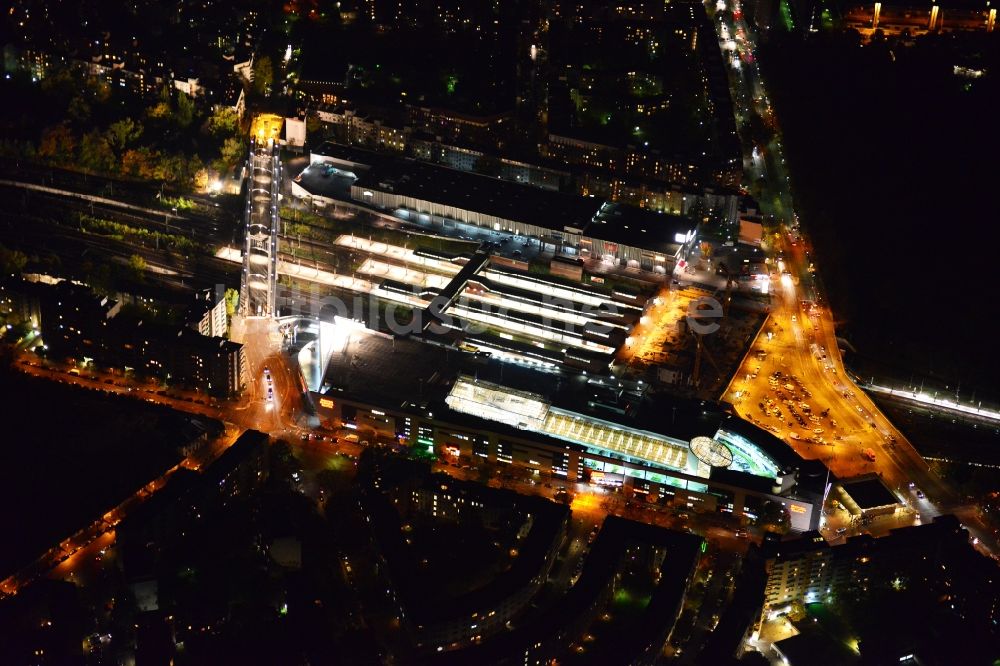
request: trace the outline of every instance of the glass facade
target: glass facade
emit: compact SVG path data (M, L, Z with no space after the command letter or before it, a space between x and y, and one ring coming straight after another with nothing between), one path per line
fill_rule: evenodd
M715 435L715 439L725 444L733 454L733 461L729 469L743 472L762 477L775 478L780 471L778 464L758 447L743 436L720 429Z
M428 452L433 453L434 449L434 432L433 427L421 425L417 430L416 445L425 448Z
M485 459L489 457L489 442L487 438L480 436L473 436L473 455Z

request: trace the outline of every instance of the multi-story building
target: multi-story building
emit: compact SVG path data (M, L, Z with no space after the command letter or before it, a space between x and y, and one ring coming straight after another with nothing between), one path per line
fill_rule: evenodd
M32 313L37 319L35 323L51 355L92 361L99 365L129 368L143 374L206 390L213 395L228 396L238 394L242 389L246 372L246 360L241 345L220 337L210 337L185 327L163 326L118 316L121 307L120 303L95 294L88 288L65 281L54 284L8 281L2 287L8 307L14 311Z
M412 106L408 107L408 120L410 125L416 129L435 136L440 136L444 142L465 144L496 149L502 148L509 140L513 124L511 112L488 115L475 115L442 108Z
M328 126L332 135L344 143L392 153L404 153L407 149L411 128L406 125L390 121L372 114L361 113L350 107L333 105L321 107L315 110L317 118Z
M224 289L206 290L197 295L195 302L188 308L186 320L187 325L201 335L211 337L227 337L228 331L228 320Z
M32 48L20 49L9 43L4 46L3 54L4 58L4 68L5 72L23 71L34 80L41 80L48 72L52 64L52 56L44 51Z
M580 645L586 645L587 657L595 663L645 666L660 663L665 643L669 638L679 617L700 557L702 539L695 535L665 529L608 515L584 562L579 577L562 598L554 602L550 610L533 622L522 624L492 640L487 640L462 650L445 651L428 660L429 664L495 664L507 666L538 665L561 662ZM641 613L632 618L626 630L603 637L595 643L584 638L590 628L607 609L610 601L621 587L626 573L651 581L649 599Z
M605 145L573 137L550 134L547 141L538 145L538 153L531 162L504 156L502 151L476 142L468 132L425 131L419 123L364 113L344 104L320 105L314 111L317 118L326 125L328 137L337 142L383 152L408 155L420 160L464 171L473 172L550 190L572 191L585 196L592 195L635 206L677 214L681 213L700 197L715 198L726 196L735 201L739 198L735 193L715 186L694 187L701 179L697 161L663 154L654 149ZM733 185L739 178L730 174L714 180ZM690 203L682 205L681 198Z
M742 161L727 77L711 22L701 4L683 3L629 3L600 7L584 3L556 3L548 34L549 85L544 139L537 148L542 155L594 171L593 179L618 181L606 194L625 202L610 190L634 189L643 183L653 191L666 183L694 187L736 187L742 176ZM675 112L681 108L698 112L697 122L686 124ZM670 71L691 73L680 77ZM592 57L607 52L608 58Z
M539 387L554 383L543 371L451 353L422 341L358 332L350 351L331 353L324 377L310 390L319 418L330 426L352 428L384 441L396 441L437 454L449 454L499 467L510 466L535 475L615 487L698 510L754 519L763 515L767 503L781 503L789 512L791 529L799 532L818 528L822 505L834 478L820 461L802 459L778 438L707 403L690 403L647 395L640 385L625 389L598 377L562 382L547 395Z
M412 123L375 117L360 113L354 108L340 104L322 104L313 110L316 118L326 125L328 138L347 144L385 152L408 155L423 161L430 162L465 171L474 171L546 189L559 190L572 186L569 171L495 155L488 150L465 141L458 143L446 140L441 134L423 131ZM324 96L335 100L334 94Z
M549 134L546 142L538 147L540 154L552 160L563 163L592 168L600 173L622 177L656 180L684 185L689 185L696 181L698 168L697 164L679 157L662 156L657 150L645 150L630 146L619 147L559 134Z
M373 543L391 596L396 603L405 627L419 649L430 651L446 646L451 649L471 641L478 641L502 630L524 610L545 583L564 538L570 515L567 507L540 497L526 496L472 482L459 481L442 474L431 474L427 465L410 461L375 461L370 472L362 478L361 506L370 524ZM456 594L442 596L441 586L422 577L419 563L412 558L403 524L418 515L436 521L478 523L497 534L497 538L510 538L504 548L516 553L509 566L485 584Z
M770 568L767 586L765 592L765 606L769 609L783 606L795 601L809 602L827 598L831 595L834 588L844 583L850 572L834 560L834 554L825 538L815 533L810 533L781 547L770 562Z
M202 484L208 493L215 494L216 501L224 504L234 497L244 496L259 488L267 478L268 466L269 436L265 433L254 430L247 430L204 471Z
M948 596L952 609L964 617L972 618L995 631L1000 618L1000 579L996 572L996 564L978 553L971 544L971 537L955 516L943 515L928 524L894 529L886 536L880 538L864 535L849 538L844 545L832 546L817 532L809 532L795 539L765 544L768 578L764 602L764 616L787 607L789 603L823 601L843 595L863 594L873 586L890 584L894 580L927 586L932 595L935 589Z
M82 79L92 77L107 83L115 89L145 95L168 85L191 96L206 97L213 103L220 103L227 97L232 78L232 60L243 60L257 30L257 11L245 3L222 3L209 0L183 1L167 7L161 3L137 2L110 14L93 8L100 6L75 3L50 3L36 7L31 3L14 3L5 19L17 27L5 48L4 66L7 72L22 71L39 81L56 68L63 68Z
M138 371L151 376L158 376L178 383L203 389L214 395L230 396L239 394L242 390L246 374L246 360L242 345L223 338L205 336L183 327L144 326L123 322L121 326L114 326L113 330L127 352L116 356Z
M92 78L104 82L116 90L124 90L139 96L145 96L157 93L166 85L191 97L205 97L212 103L233 107L241 116L245 104L231 78L213 70L211 78L189 75L178 75L160 62L122 58L114 55L97 55L88 60L29 48L21 49L9 44L4 48L4 67L7 72L23 71L34 79L41 80L55 68L64 68L82 79Z
M267 478L267 456L269 449L269 435L258 431L247 430L200 474L181 466L171 475L166 485L130 512L117 529L117 539L123 553L122 563L128 577L148 575L150 569L151 559L155 559L163 546L171 541L195 516L208 509L225 505L234 497L244 496L260 487Z
M529 187L517 183L415 161L398 159L382 154L326 143L311 151L311 164L330 164L353 176L349 197L359 205L380 210L415 224L452 229L467 226L474 229L511 233L528 238L546 251L664 274L672 272L683 247L693 243L698 222L681 215L667 215L598 199ZM319 193L309 191L304 181L293 185L293 195L323 198Z
M113 320L121 309L121 304L106 297L97 295L85 287L64 281L54 285L39 283L8 283L12 290L21 289L24 295L38 302L39 326L42 338L54 354L66 352L95 360L107 358L113 352Z

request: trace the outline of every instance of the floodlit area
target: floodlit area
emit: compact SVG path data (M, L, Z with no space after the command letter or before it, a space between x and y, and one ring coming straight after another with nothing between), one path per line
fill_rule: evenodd
M278 273L306 281L378 296L385 299L415 307L425 307L429 302L415 295L408 295L382 289L377 282L370 281L302 265L284 260L278 260ZM225 247L216 252L216 257L228 261L238 262L242 261L239 250L229 247Z
M685 469L688 461L688 450L686 446L671 442L661 436L634 430L569 412L551 409L543 427L543 431L556 437L587 445L601 448L640 459L673 469Z
M614 318L615 313L634 311L636 317L641 309L613 301L607 296L486 267L482 274L463 284L460 300L443 313L454 318L452 328L463 328L472 325L494 331L496 335L559 353L571 348L612 356L618 345L609 331L625 332L628 325ZM354 250L365 255L349 276L282 259L277 262L277 273L307 281L371 295L421 310L429 305L434 291L444 291L462 268L461 260L345 233L335 240L335 246ZM236 250L225 248L216 255L227 260L238 261Z
M457 379L445 402L456 411L530 430L541 430L550 405L542 396L528 392L515 391L504 387L485 382L479 383L467 377Z
M298 362L310 391L320 390L330 359L337 355L346 354L352 335L368 331L363 324L349 318L334 316L332 322L305 319L289 318L299 328L299 334L315 337L301 347L298 354Z
M250 135L260 141L275 141L279 139L284 120L282 116L271 114L259 114L253 118Z
M244 214L247 227L244 250L245 255L241 309L248 316L273 316L275 279L274 262L276 247L278 181L280 177L280 160L275 152L273 142L266 142L259 138L253 145L249 164L251 169L250 182Z
M631 342L623 351L623 357L633 366L656 365L666 363L671 351L683 347L686 342L682 333L681 322L687 317L693 301L703 294L692 288L674 291L663 290L654 300L652 305L631 333Z
M514 321L506 317L477 311L461 305L456 305L448 312L457 318L543 340L612 355L614 348L606 345L583 339L578 335L563 332L556 328L544 328L540 325ZM414 294L408 294L383 288L378 281L371 281L304 266L283 260L278 261L278 272L295 278L373 295L384 299L422 309L429 304L429 300ZM232 248L223 248L215 255L219 258L231 261L241 261L238 251Z
M457 303L447 311L458 318L473 321L477 323L545 341L564 344L578 348L610 355L616 351L614 347L583 339L579 333L569 333L558 327L527 323L514 320L507 316L478 311Z
M491 344L480 339L476 339L473 344L467 343L463 346L468 350L487 353L494 359L510 362L515 362L526 366L549 371L558 369L559 364L543 354L535 352L529 349L512 352L501 344Z
M379 241L374 241L364 238L346 234L338 237L335 241L336 245L375 255L380 255L388 259L423 267L451 275L457 274L463 267L459 264L444 260L417 254L415 250Z
M422 288L442 289L450 282L450 278L440 275L421 271L393 264L373 258L369 258L364 260L358 268L357 273L374 276L385 279L391 279L406 284Z
M592 310L581 312L566 308L560 308L558 304L532 301L525 298L519 298L504 293L485 290L469 290L464 293L471 300L476 300L507 309L550 318L581 326L598 321L597 313ZM616 323L605 323L606 326L627 330L626 326Z
M543 395L514 389L464 376L456 381L445 401L454 411L544 434L564 440L640 460L670 469L706 475L707 467L699 471L688 445L654 433L631 428L552 406ZM757 476L774 478L779 472L779 466L757 446L740 435L721 430L712 438L702 438L717 443L720 450L725 450L731 463L728 468Z
M595 316L586 316L575 311L547 307L543 304L483 289L466 289L461 293L468 302L481 303L495 308L534 315L570 325L582 327L597 320ZM392 280L418 288L443 289L451 280L447 277L414 269L407 266L400 266L376 259L368 258L357 268L357 273ZM461 308L453 307L451 311L465 318L475 319L475 315L469 311ZM618 328L625 328L616 324L608 324ZM528 332L521 327L517 332ZM608 348L607 353L612 353L614 348ZM567 330L565 324L562 329Z
M499 285L508 285L520 289L540 294L551 298L564 299L580 305L595 308L608 305L609 301L607 297L582 290L563 286L540 279L508 273L487 268L482 275ZM642 309L618 303L614 303L617 308L626 309L632 309L638 312Z
M358 272L379 273L406 283L437 288L436 281L428 279L425 272L414 270L415 266L449 275L457 274L462 268L461 264L420 254L413 249L351 235L341 235L334 244L385 258L381 260L370 258L371 263L364 263ZM641 312L641 308L612 301L607 296L556 284L542 279L487 268L480 274L498 287L507 286L571 304L586 312L594 311L599 308L608 308L612 310ZM575 323L584 324L594 318L568 313L560 316L555 308L543 308L519 298L514 298L494 290L490 295L483 295L482 300L492 300L507 308L530 313L543 313ZM403 262L402 272L394 271L392 275L385 271L388 261Z
M457 380L446 399L447 403L453 410L520 428L553 436L557 438L627 456L672 469L685 470L688 464L688 448L683 444L670 441L664 437L649 432L639 431L550 406L549 402L541 395L512 389L487 382L478 382L469 377L462 377Z
M487 268L481 274L493 285L491 289L481 284L462 292L463 302L453 305L447 312L458 319L497 329L511 334L562 347L572 347L610 355L615 352L616 347L584 338L583 327L597 321L598 310L613 311L624 309L639 310L633 306L613 303L606 297L536 279L529 276L519 276ZM336 240L336 244L380 256L367 258L358 269L359 274L391 280L419 288L444 289L450 280L433 272L453 276L461 269L461 265L448 260L424 255L408 248L344 234ZM563 301L549 308L542 302L533 302L524 297L506 294L499 290L504 286ZM544 319L540 322L518 316L519 313Z

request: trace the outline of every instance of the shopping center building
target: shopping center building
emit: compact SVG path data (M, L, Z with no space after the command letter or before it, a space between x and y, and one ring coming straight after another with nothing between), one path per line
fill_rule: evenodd
M628 383L609 377L543 371L497 361L414 337L396 338L342 322L333 326L341 332L326 336L322 346L329 355L321 380L310 388L312 401L323 424L356 430L368 437L427 449L435 454L521 467L535 475L606 486L629 486L636 494L653 495L701 511L717 511L755 518L771 500L787 507L793 531L818 528L822 505L833 478L822 462L804 460L775 436L729 413L721 404L653 397L640 382Z

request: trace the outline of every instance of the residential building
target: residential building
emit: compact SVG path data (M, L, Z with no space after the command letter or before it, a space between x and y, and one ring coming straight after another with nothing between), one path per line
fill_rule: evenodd
M995 563L976 552L967 531L954 515L941 515L928 524L892 529L887 536L876 538L866 534L848 538L845 544L833 546L816 532L808 532L797 538L773 543L765 548L768 577L763 615L781 611L793 602L825 601L840 595L863 592L873 585L883 585L900 575L915 584L919 581L948 595L954 610L966 618L973 618L994 630L1000 620L1000 582Z
M666 643L680 614L701 554L702 539L695 535L665 529L608 515L584 562L579 578L551 608L535 622L523 624L491 640L487 640L466 649L445 651L428 660L429 664L441 665L478 663L517 666L546 664L563 661L578 645L584 645L593 662L613 666L644 666L659 663ZM642 572L652 580L649 600L642 612L619 633L588 642L584 636L622 585L625 569Z
M214 290L205 290L197 295L194 303L188 308L186 322L188 326L203 336L214 337L228 337L228 320L224 289L218 288Z
M50 284L40 282L6 281L0 287L10 308L23 313L32 313L50 355L92 362L104 366L128 368L142 374L205 390L213 395L232 396L242 391L246 373L246 361L242 345L220 337L209 337L189 328L151 324L139 319L118 316L122 304L93 293L89 288L66 281ZM210 316L208 327L218 324L218 318Z
M376 460L364 468L360 503L369 524L380 567L404 625L419 650L428 652L446 647L453 649L470 641L477 642L505 629L509 623L524 611L546 581L566 533L570 512L566 506L541 497L523 495L507 490L489 488L479 483L456 480L444 474L431 474L427 464L402 460ZM488 582L456 594L442 596L441 586L422 577L420 565L409 551L403 516L421 515L436 522L479 523L502 539L510 539L502 547L514 553L509 566Z
M501 149L508 142L513 126L512 114L508 112L489 115L475 115L442 108L424 107L409 105L408 110L409 124L416 129L435 136L440 136L446 142Z
M169 381L204 389L213 395L224 396L238 395L242 390L246 374L246 360L242 345L223 338L203 336L186 328L135 325L122 322L122 326L115 326L114 330L126 351L120 355L129 366L152 376L161 376Z

